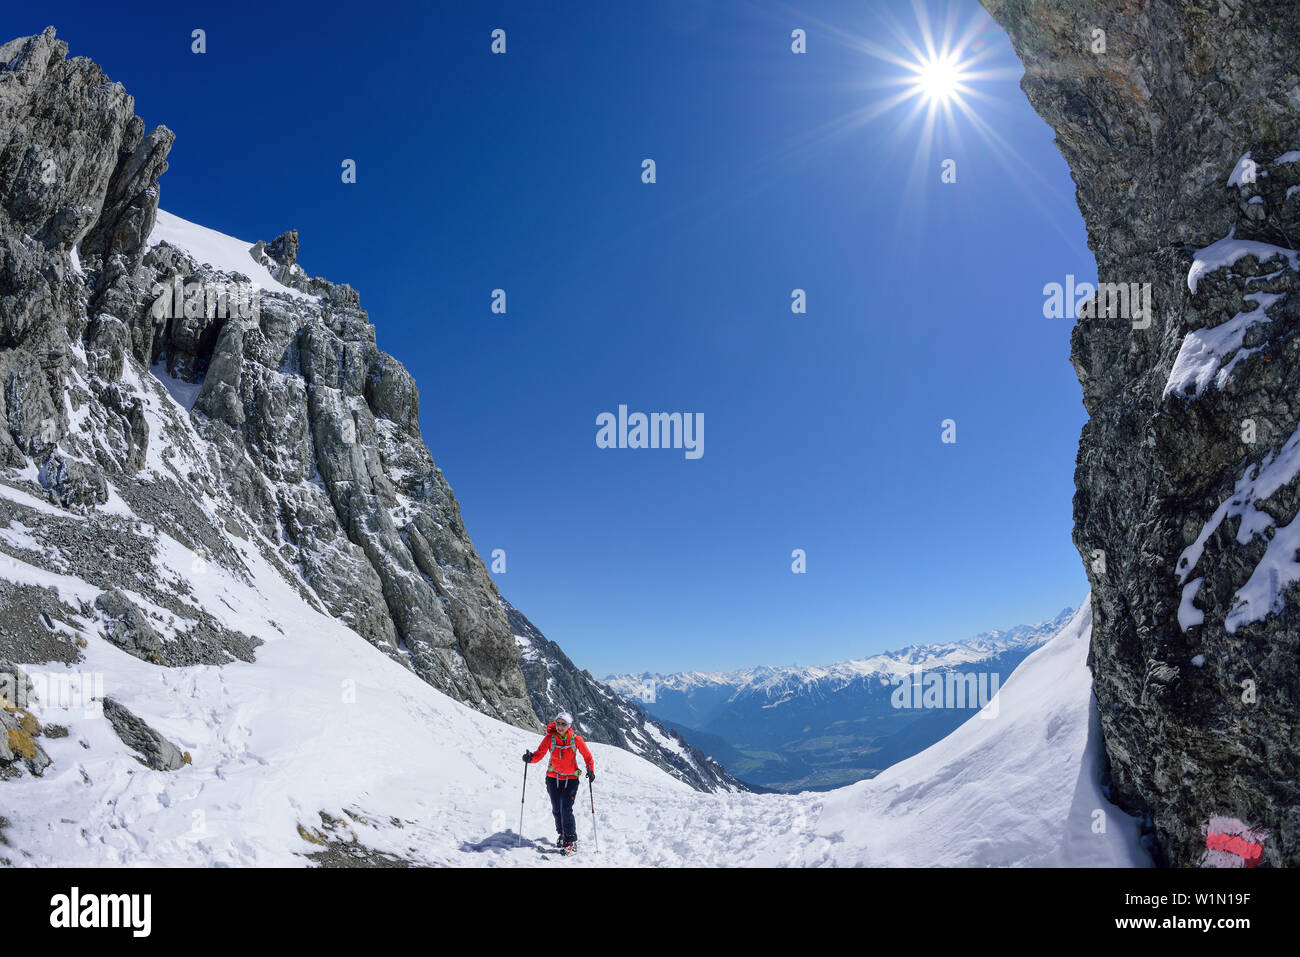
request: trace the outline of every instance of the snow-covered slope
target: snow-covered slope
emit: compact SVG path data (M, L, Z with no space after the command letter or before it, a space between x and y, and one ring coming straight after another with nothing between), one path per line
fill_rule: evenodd
M307 299L314 298L301 291L285 285L273 277L267 265L252 258L250 251L256 243L241 240L187 220L159 208L155 223L148 240L150 247L165 242L190 253L197 262L207 264L217 271L232 274L241 274L249 278L255 286L264 291Z
M1103 751L1086 659L1091 628L1090 600L1057 635L1027 658L985 710L942 741L870 780L829 794L812 830L820 837L834 839L824 859L834 864L905 865L1146 866L1150 861L1139 840L1139 822L1110 805L1101 790Z
M122 653L88 629L84 670L100 672L118 700L191 755L192 763L168 773L142 767L102 717L41 702L32 709L43 725L67 728L67 737L43 739L53 763L43 776L6 781L8 858L15 864L283 865L308 863L308 855L428 864L530 866L546 861L531 845L550 841L552 826L539 770L531 768L522 845L516 848L523 751L538 746L537 737L455 702L329 617L312 611L252 547L243 551L256 587L216 569L197 580L195 600L216 608L224 624L266 637L253 663L162 669ZM1099 791L1096 731L1086 667L1088 612L1032 656L999 693L996 718L974 717L948 739L871 781L823 795L702 794L625 750L594 744L599 854L591 843L572 865L831 865L1142 864L1135 822L1110 807ZM94 588L14 562L7 575L53 587L72 605L94 597ZM159 574L188 569L199 557L173 541L163 543ZM591 814L579 814L579 837L591 837ZM1106 833L1093 833L1093 815L1106 813Z

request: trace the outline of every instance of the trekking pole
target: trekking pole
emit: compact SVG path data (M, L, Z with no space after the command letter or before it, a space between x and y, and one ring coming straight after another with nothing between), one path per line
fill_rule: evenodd
M522 838L522 830L524 815L524 805L526 793L526 783L529 764L525 764L525 771L523 783L523 789L521 793L521 813L519 830L517 835L516 848L520 845Z
M589 795L591 802L591 809L593 821L593 836L596 853L599 851L598 836L596 824L596 818L594 808L594 799L593 782L589 777Z

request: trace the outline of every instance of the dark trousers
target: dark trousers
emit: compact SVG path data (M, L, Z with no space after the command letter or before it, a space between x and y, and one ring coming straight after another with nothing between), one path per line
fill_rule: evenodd
M550 798L557 834L566 843L574 843L577 838L574 805L579 789L579 778L563 780L547 777L546 784Z

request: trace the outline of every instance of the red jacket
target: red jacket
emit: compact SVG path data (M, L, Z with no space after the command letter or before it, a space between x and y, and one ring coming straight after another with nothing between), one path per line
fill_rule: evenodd
M547 771L547 777L563 780L578 777L577 759L575 751L582 753L589 774L594 770L594 760L582 737L576 734L571 726L564 736L559 735L553 722L547 726L547 735L534 753L530 763L536 763L549 754L551 759Z

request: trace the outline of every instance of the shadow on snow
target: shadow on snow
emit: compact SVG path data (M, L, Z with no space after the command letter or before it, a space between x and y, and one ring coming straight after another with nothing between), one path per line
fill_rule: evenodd
M496 851L511 850L520 847L540 849L548 849L553 848L553 844L545 841L540 842L532 839L523 838L511 829L489 835L478 842L463 841L458 850L469 853L479 853Z

